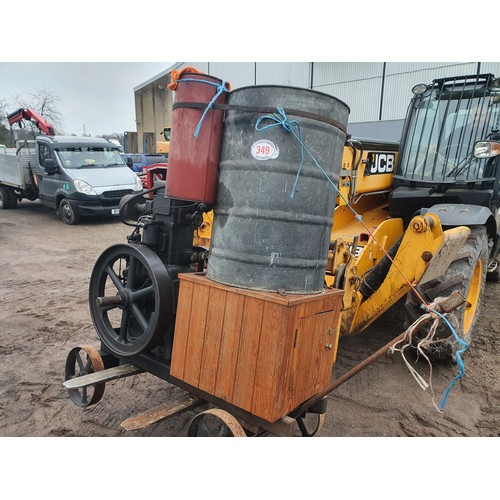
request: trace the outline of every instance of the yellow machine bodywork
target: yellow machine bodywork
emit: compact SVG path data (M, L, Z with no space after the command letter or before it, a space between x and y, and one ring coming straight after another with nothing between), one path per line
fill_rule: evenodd
M337 204L334 214L328 263L325 278L327 286L344 289L342 318L340 328L343 335L361 332L418 284L428 266L440 270L446 269L470 234L469 228L461 227L443 231L438 216L431 214L413 217L405 231L402 218L390 218L387 197L392 188L394 171L397 159L397 151L393 144L365 141L345 145ZM387 273L379 287L369 297L365 297L359 290L368 273L384 259L388 251L400 240L400 244Z
M170 140L171 128L169 127L164 127L161 133L162 140L156 142L156 153L168 154L169 152Z
M397 159L397 144L371 141L354 141L345 145L339 183L339 193L333 219L328 260L325 276L326 286L344 290L340 329L340 334L345 335L361 332L419 283L427 268L432 265L433 269L446 269L470 233L469 228L461 227L444 231L437 216L432 214L414 217L405 231L402 219L389 217L387 197L392 188L393 174ZM359 290L368 273L383 260L387 252L400 240L400 244L387 273L379 287L369 297L365 297ZM194 234L194 245L209 248L214 215L212 211L203 214L203 222Z

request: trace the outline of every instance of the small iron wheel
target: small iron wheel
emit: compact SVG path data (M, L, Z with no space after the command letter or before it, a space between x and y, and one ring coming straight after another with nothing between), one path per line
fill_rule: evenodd
M73 348L68 354L65 367L65 381L74 378L103 370L104 366L103 360L97 350L92 345L84 345ZM68 389L69 396L74 403L80 407L85 407L96 404L102 398L106 384L103 382L78 389Z
M187 437L247 437L243 428L234 416L224 410L218 409L210 409L196 415L191 421L187 433Z
M157 346L167 331L173 315L173 287L165 266L158 256L151 250L143 245L131 244L119 244L110 247L101 254L96 263L91 275L89 287L89 303L92 320L101 341L113 353L123 356L133 356Z
M322 428L324 424L326 416L326 413L317 413L305 412L296 419L302 437L312 437L316 435Z

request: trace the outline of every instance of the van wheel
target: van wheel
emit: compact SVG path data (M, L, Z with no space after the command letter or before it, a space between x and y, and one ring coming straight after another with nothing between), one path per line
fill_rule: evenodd
M487 281L495 282L499 282L500 280L500 263L498 259L498 258L489 263L487 274Z
M64 223L69 225L73 225L78 223L79 219L74 210L70 202L66 199L62 199L59 206L59 214L61 219Z
M9 188L0 187L0 209L8 209L15 208L17 204L17 199L15 194L13 190Z
M456 289L465 297L467 302L452 312L459 321L459 326L456 332L461 339L470 345L480 311L481 301L485 286L488 263L488 243L486 229L482 227L472 227L471 233L455 261L451 263L444 275L417 288L419 292L429 303L438 297L447 297ZM442 359L456 362L456 351L464 348L455 339L450 329L442 322L436 332L436 341L429 350L423 349L430 359ZM420 308L420 302L412 291L407 294L406 305L406 328L424 312ZM413 339L414 347L421 340L421 335ZM424 331L423 336L428 333Z
M14 190L13 189L9 189L11 190L8 190L8 195L9 195L11 199L10 208L16 208L17 206L18 199L16 194Z

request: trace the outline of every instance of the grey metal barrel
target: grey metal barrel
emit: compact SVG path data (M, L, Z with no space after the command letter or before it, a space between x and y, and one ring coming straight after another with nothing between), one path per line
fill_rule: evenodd
M336 185L339 179L349 109L347 105L333 96L303 88L265 85L239 88L229 93L222 142L217 195L207 277L221 283L251 289L302 294L318 293L323 290L333 216L337 193L294 135L300 136L304 145ZM279 107L283 109L293 132L279 124L272 111ZM304 155L304 159L294 196L290 196ZM262 119L256 131L256 124L261 117L275 117Z

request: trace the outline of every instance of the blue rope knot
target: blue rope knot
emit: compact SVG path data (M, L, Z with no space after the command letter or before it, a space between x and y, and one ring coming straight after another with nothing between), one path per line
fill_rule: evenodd
M283 129L289 133L293 133L295 134L292 127L295 126L297 130L297 137L301 139L302 134L301 133L300 124L295 120L288 120L288 119L284 110L282 107L277 107L275 113L271 116L263 116L258 119L255 125L255 130L260 131L265 130L272 127L281 125ZM265 120L271 120L276 122L259 128L259 125Z
M341 199L344 201L347 206L358 220L361 220L359 215L345 197L339 190L336 184L331 179L312 154L304 144L302 138L302 132L299 123L295 120L288 120L282 107L277 107L273 116L263 116L258 119L255 125L255 129L258 131L262 131L275 126L281 125L286 132L291 132L301 146L301 161L291 193L289 198L293 199L304 162L304 151L311 158L315 165L322 173ZM259 128L259 125L266 119L274 121L274 123ZM296 128L297 132L293 129Z
M465 369L461 355L465 353L469 346L469 343L460 338L455 330L451 324L446 317L442 314L428 307L423 304L421 304L420 308L429 313L433 313L443 320L451 331L454 337L457 342L462 348L457 350L455 353L457 360L457 364L460 370L460 371L454 378L449 385L445 391L440 404L439 408L443 409L446 404L451 389L454 385L465 373Z
M302 141L302 133L300 125L296 120L288 120L285 112L282 107L277 107L273 116L263 116L258 119L255 125L255 129L258 131L262 131L277 126L281 126L285 132L293 134L301 146L301 161L292 190L291 189L290 198L293 199L295 194L299 178L304 162L304 152L306 149ZM274 122L259 128L259 125L265 120L270 120Z
M229 92L229 91L226 85L226 81L223 79L221 84L205 80L192 78L184 78L177 81L180 82L195 82L208 84L216 87L216 93L205 109L195 131L194 136L196 138L198 137L201 127L207 113L213 106L220 95L224 92Z

